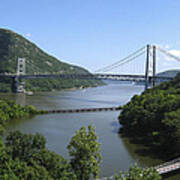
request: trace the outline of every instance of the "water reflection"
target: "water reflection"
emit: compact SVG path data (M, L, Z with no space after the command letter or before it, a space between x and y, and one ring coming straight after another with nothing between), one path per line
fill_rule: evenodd
M146 147L141 144L136 144L131 142L133 141L129 141L131 140L125 137L122 137L119 133L119 138L122 140L123 144L126 148L128 152L133 158L134 159L135 159L138 164L143 167L149 167L160 164L163 162L162 160L150 157L150 153L144 153L147 151L147 147Z
M22 93L19 93L15 95L15 101L16 103L21 105L24 106L26 105L26 94Z
M112 122L111 121L110 126L113 127L112 132L116 134L118 134L120 126L119 122L117 120Z

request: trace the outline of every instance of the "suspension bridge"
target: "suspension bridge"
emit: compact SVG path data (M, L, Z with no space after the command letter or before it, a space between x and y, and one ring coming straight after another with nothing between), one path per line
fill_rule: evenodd
M175 60L179 62L180 58L165 50L157 46L152 46L148 45L141 48L116 62L104 67L97 70L91 74L71 74L55 73L57 72L46 74L48 73L44 73L38 74L39 73L30 74L26 74L26 68L27 64L24 58L18 58L17 63L17 68L15 74L4 73L0 73L0 78L8 77L13 79L13 83L15 84L15 91L18 93L25 93L25 81L23 80L30 79L50 78L73 79L85 79L108 80L129 81L140 82L144 82L146 90L150 85L154 86L158 83L172 79L171 77L159 76L156 71L157 71L157 59L156 55L158 51L164 55ZM155 167L159 174L165 174L170 172L175 171L180 169L180 159L178 158ZM80 109L58 110L53 110L47 112L49 113L74 113L83 112L106 111L113 111L120 110L122 107L112 107L108 108L104 108L84 109ZM136 71L140 66L143 68L143 73L136 73L129 71L125 70L125 71L121 69L118 74L112 73L113 69L129 66L134 63ZM143 56L143 62L138 60L138 59ZM104 178L106 179L112 179L111 178Z
M173 79L170 77L160 76L156 74L157 66L157 57L156 59L157 50L167 56L180 62L180 58L161 48L157 46L152 46L148 45L141 48L116 62L104 67L97 70L94 73L90 74L66 74L54 72L54 73L40 73L27 74L26 71L26 66L29 66L26 62L25 58L18 58L17 63L17 67L16 72L15 74L1 73L0 74L0 78L7 77L12 78L13 80L14 85L15 89L15 92L21 92L19 93L25 92L25 81L23 80L30 79L52 78L71 79L85 79L108 80L128 81L139 82L143 82L145 85L145 89L147 89L149 85L155 86L157 82L158 83ZM118 73L112 73L113 70L118 68L122 68L126 69L127 66L134 66L134 69L138 69L140 68L144 70L140 73L135 73L127 70L125 71L121 69ZM143 61L139 61L139 58L142 57L143 55Z

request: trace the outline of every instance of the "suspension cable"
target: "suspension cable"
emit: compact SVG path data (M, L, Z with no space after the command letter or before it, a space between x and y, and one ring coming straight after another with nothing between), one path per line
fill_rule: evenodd
M119 64L115 66L114 66L111 68L104 71L105 72L115 69L128 63L139 57L143 55L146 51L144 51L135 56L131 58L126 61L122 62Z
M143 46L143 47L132 53L126 57L114 63L103 68L101 68L95 71L95 72L104 71L102 72L107 71L108 71L109 67L110 69L113 68L114 66L118 66L119 63L123 63L122 62L127 60L138 53L139 52L145 49L146 46Z
M157 46L156 46L158 50L165 54L167 56L171 57L176 60L179 61L180 61L180 58L167 51L166 51L161 48Z
M139 57L139 56L138 52L143 51L141 50L145 49L146 46L145 46L141 48L136 51L128 56L112 64L100 69L99 69L94 72L98 72L101 71L106 72L112 69L117 68L117 67L122 65L133 60L138 57ZM144 50L142 54L145 52Z

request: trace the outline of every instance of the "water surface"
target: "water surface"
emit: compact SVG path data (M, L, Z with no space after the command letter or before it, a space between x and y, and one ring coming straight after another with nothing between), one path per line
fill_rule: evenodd
M161 163L160 160L138 154L137 151L140 147L140 145L131 144L128 140L121 137L117 133L120 127L118 120L119 111L113 112L100 112L55 114L39 115L32 118L23 120L23 119L10 122L8 126L8 131L15 130L20 130L25 133L34 133L38 132L45 136L47 140L47 146L49 149L58 153L69 159L67 150L66 148L71 138L78 129L83 126L88 126L90 123L96 127L96 132L99 137L99 141L101 144L101 150L103 158L103 161L101 165L101 176L110 176L115 173L119 172L119 170L128 170L129 166L134 164L136 162L141 166L150 166ZM7 95L0 94L5 98L12 99L21 104L29 104L33 105L37 108L46 110L55 109L62 109L106 107L112 107L122 105L128 102L134 94L139 94L144 90L144 86L136 86L129 84L121 84L115 83L104 86L79 90L55 92L41 93L37 93L32 96L27 96L19 94L16 95L12 94Z

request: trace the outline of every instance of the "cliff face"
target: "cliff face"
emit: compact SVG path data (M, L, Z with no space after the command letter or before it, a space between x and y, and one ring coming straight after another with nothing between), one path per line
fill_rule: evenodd
M16 66L18 57L22 57L26 59L26 74L41 73L69 73L88 74L89 72L81 67L75 66L62 62L54 57L50 56L39 48L33 43L29 41L20 35L16 33L9 30L4 29L0 29L0 73L16 73ZM60 89L77 87L84 86L84 87L91 86L95 86L102 83L100 81L84 80L73 80L51 79L43 79L39 80L30 80L26 81L26 86L27 90L38 91L49 91L55 89L60 90ZM10 80L0 79L0 91L10 91Z

